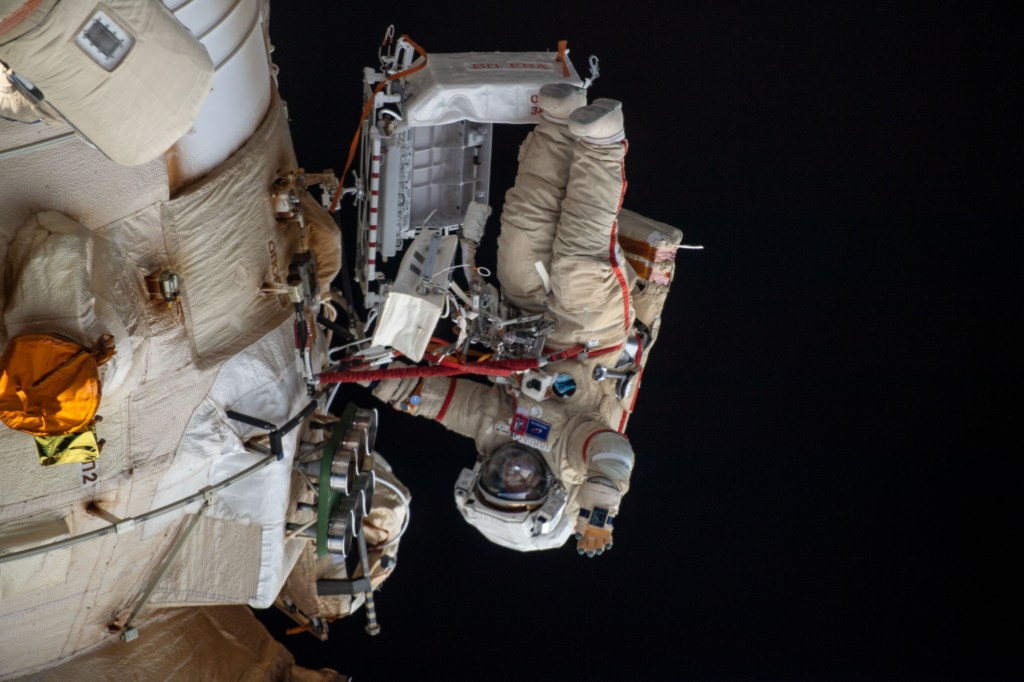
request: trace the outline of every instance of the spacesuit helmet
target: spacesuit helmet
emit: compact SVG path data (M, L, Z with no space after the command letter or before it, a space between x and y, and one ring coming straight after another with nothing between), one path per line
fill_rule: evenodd
M455 486L456 504L466 521L494 543L521 551L541 550L562 546L573 530L565 511L568 495L538 450L516 442L510 442L499 447L489 455L479 459L473 469L463 469Z

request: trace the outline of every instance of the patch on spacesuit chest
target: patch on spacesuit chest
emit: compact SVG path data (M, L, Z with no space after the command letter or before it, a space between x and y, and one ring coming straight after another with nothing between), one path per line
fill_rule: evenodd
M548 441L550 435L551 425L541 420L530 417L526 414L518 412L511 418L510 429L510 434L514 440L542 451L547 452L551 450L551 445Z

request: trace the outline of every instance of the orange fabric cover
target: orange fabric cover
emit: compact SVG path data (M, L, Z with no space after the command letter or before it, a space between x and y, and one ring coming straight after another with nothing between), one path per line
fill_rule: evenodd
M101 390L98 367L113 355L112 338L106 335L99 340L95 350L88 349L67 338L49 334L25 334L13 337L0 359L0 420L9 427L37 436L53 436L84 431L93 423L101 398Z

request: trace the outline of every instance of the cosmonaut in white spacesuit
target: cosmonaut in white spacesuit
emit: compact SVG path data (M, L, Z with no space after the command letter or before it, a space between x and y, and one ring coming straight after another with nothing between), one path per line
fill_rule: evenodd
M463 470L455 489L456 503L465 519L494 543L522 551L559 547L575 531L578 552L592 557L612 547L612 528L622 496L627 492L635 455L622 432L631 404L612 381L595 381L594 367L615 369L634 335L634 305L629 290L635 275L626 262L617 238L617 220L625 190L624 157L627 151L621 105L617 100L599 99L587 107L584 90L564 84L545 85L539 94L543 117L521 146L516 184L507 194L498 246L498 275L505 301L526 313L543 312L557 323L545 343L556 351L584 345L588 353L547 365L540 374L527 373L517 385L487 385L460 378L384 379L373 391L378 398L422 417L433 418L451 430L474 439L479 455L475 468ZM533 391L523 391L533 381Z

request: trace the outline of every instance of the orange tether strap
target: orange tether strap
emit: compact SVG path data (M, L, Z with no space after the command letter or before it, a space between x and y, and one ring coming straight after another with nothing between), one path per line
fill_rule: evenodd
M567 45L567 40L562 40L558 42L558 53L556 61L562 64L562 73L563 77L568 77L570 74L566 57Z
M405 34L400 38L406 40L423 58L420 63L396 74L387 77L375 86L372 94L366 101L352 142L344 169L339 177L339 185L332 198L329 211L333 212L337 210L344 184L344 179L353 162L360 138L363 123L367 118L373 106L376 94L382 91L386 85L392 81L408 76L426 67L428 57L424 49Z
M288 628L286 631L286 635L290 636L298 634L311 630L311 623L307 621L307 623L296 627Z

